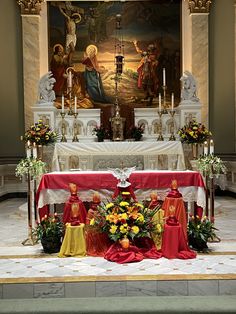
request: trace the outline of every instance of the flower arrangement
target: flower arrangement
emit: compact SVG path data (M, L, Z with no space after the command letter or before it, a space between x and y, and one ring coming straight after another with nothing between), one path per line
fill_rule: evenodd
M30 175L31 177L35 179L44 173L46 173L46 163L41 160L32 157L28 158L29 157L22 159L21 159L17 165L16 168L15 173L16 177L24 178L22 177L25 175L31 174Z
M47 145L56 142L58 136L59 135L48 126L50 125L44 124L42 120L37 120L39 121L32 125L30 127L25 133L23 137L23 139L26 143L27 142L29 141L33 146L33 143L36 143L36 145Z
M137 141L141 140L142 137L145 129L145 125L143 124L142 124L138 126L134 126L130 128L130 137L135 139Z
M203 124L199 123L194 120L192 120L187 124L183 126L183 127L178 130L178 134L180 137L181 142L184 142L188 144L195 143L202 143L208 139L212 134Z
M37 223L37 225L33 230L33 234L36 237L37 241L42 240L44 237L49 238L60 238L63 236L64 232L64 225L62 221L61 223L59 216L55 212L53 216L47 215L44 216L41 221Z
M213 223L205 216L202 218L196 215L197 216L190 216L190 218L188 224L187 231L189 243L189 245L201 251L202 250L207 248L207 243L210 239L212 240L217 237L215 231L219 229L215 228Z
M103 141L104 139L108 139L110 138L110 134L108 129L107 129L102 126L98 126L94 127L94 128L92 132L93 135L96 135L99 141Z
M142 204L131 201L131 198L126 195L124 199L120 194L114 201L108 203L98 207L98 213L96 217L90 220L90 225L97 227L97 226L102 230L100 231L106 232L111 240L116 241L126 238L132 240L139 237L151 237L151 233L155 233L161 232L160 228L153 223L153 217L155 213L160 209L158 207L154 209L150 209L146 207ZM125 193L130 193L128 192L122 192Z
M214 176L218 177L220 173L221 174L225 174L227 173L227 169L222 160L218 157L212 154L207 155L201 156L197 159L197 165L196 163L197 169L205 176L209 176L207 177L213 178Z

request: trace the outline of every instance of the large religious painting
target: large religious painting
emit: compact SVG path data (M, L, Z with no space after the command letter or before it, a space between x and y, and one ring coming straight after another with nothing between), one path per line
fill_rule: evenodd
M96 107L105 109L115 102L117 96L120 105L131 108L138 107L150 107L157 106L159 94L163 95L163 83L167 86L167 103L171 101L169 94L173 93L178 101L180 90L180 68L181 58L180 48L181 0L156 0L154 1L111 1L107 2L101 1L54 1L48 2L49 22L49 59L50 69L53 73L56 80L54 88L58 99L65 93L68 86L73 85L73 94L78 97L79 107L88 108ZM115 58L118 54L122 59ZM68 69L73 69L72 75ZM117 71L120 71L119 75L117 80ZM163 81L163 71L165 76Z

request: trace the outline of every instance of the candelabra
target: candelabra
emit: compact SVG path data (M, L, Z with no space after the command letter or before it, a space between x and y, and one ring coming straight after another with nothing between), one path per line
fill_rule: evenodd
M122 27L121 26L121 15L117 13L116 18L116 27L115 48L115 58L116 72L114 80L115 80L115 115L110 119L113 133L113 141L120 141L124 140L124 128L125 118L121 117L120 114L120 108L118 100L118 83L120 82L122 73L123 73L124 57L124 49L123 40L121 32Z
M73 115L74 115L73 131L73 137L72 142L79 142L78 136L76 135L78 135L78 131L77 120L78 113L75 112Z
M162 110L158 110L159 121L158 126L158 134L157 141L164 141L164 139L162 133L162 116L163 112Z
M61 122L61 132L62 136L61 138L61 142L67 142L66 135L65 137L66 132L66 128L65 117L65 113L63 112L60 113L62 119Z
M171 109L169 112L170 116L171 116L171 120L170 131L171 134L169 138L169 141L175 141L176 139L175 135L174 134L175 120L174 121L175 110Z
M27 180L27 184L28 188L27 193L27 198L28 216L28 238L23 241L22 244L23 245L27 246L28 245L34 245L38 242L37 241L33 235L32 230L32 207L31 184L31 178L30 169L28 166ZM35 195L34 196L35 198Z

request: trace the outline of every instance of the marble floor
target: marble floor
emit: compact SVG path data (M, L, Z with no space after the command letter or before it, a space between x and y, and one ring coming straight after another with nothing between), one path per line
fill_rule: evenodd
M231 197L222 197L216 197L215 204L215 225L219 230L217 234L222 241L208 244L211 252L207 254L198 254L196 259L188 260L180 260L176 259L170 260L163 258L155 260L146 259L138 263L123 264L121 265L107 261L105 259L97 257L70 258L58 258L56 254L48 255L43 253L41 245L27 246L22 245L22 241L27 238L27 213L25 203L26 199L11 199L0 202L0 282L5 283L21 282L94 281L113 281L119 278L119 280L133 280L158 278L158 280L187 279L236 279L236 199Z

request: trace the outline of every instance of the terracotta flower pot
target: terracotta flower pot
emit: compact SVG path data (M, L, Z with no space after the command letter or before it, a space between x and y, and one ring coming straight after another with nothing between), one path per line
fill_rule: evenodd
M124 238L119 241L123 249L128 249L130 245L130 242L128 238Z

